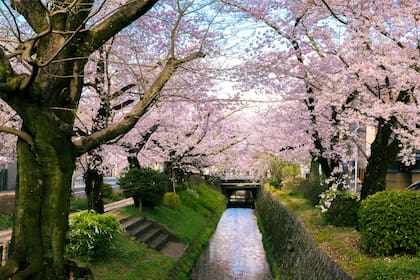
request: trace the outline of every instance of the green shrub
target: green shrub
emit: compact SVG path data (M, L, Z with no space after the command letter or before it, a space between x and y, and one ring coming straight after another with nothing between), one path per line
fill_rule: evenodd
M15 195L13 194L6 194L0 196L0 213L6 214L10 215L14 213L15 205Z
M68 236L69 243L67 247L67 251L70 257L89 262L99 259L99 257L106 255L107 251L110 246L113 239L118 232L119 228L119 223L113 215L107 214L99 214L87 211L70 217Z
M214 188L219 190L220 189L221 179L219 176L215 176L207 175L205 177L206 182L209 187Z
M328 185L326 184L321 184L319 180L319 178L315 177L316 178L311 178L303 180L299 186L298 191L302 192L305 198L308 199L312 206L318 205L320 201L320 197L321 193L322 193L328 189Z
M72 196L70 200L70 212L78 212L87 209L88 203L87 197L76 197Z
M192 209L201 215L205 217L210 217L216 210L215 206L218 206L221 202L217 200L221 197L213 194L219 192L202 184L198 186L192 186L179 193L180 198L182 202L182 204Z
M281 185L281 181L280 181L276 178L272 178L269 180L269 184L273 187L277 189L280 189Z
M113 192L112 185L107 183L103 183L101 187L102 193L102 198L105 199L111 199L113 195Z
M347 191L331 191L329 190L321 194L320 206L322 215L327 223L337 226L352 226L356 227L358 224L358 218L357 214L360 206L360 201L358 198L358 196Z
M13 227L13 216L8 214L1 214L0 212L0 230L4 230Z
M398 254L414 254L420 251L420 192L403 190L394 190L392 191L382 191L370 196L363 201L358 213L359 219L359 229L361 233L362 246L369 252L373 254L382 256Z
M118 181L118 183L123 192L126 197L133 197L136 206L139 207L141 202L145 206L149 207L153 207L158 205L162 203L163 197L166 191L166 187L168 180L166 175L150 168L133 168L123 175Z
M104 203L106 204L114 202L125 199L126 198L123 192L124 191L119 190L117 191L113 191L112 196L108 198L104 198Z
M287 176L289 177L285 177L282 181L282 185L281 187L288 190L295 190L295 191L299 190L299 187L302 183L304 179L300 177L299 177Z
M177 194L172 192L167 192L169 193L165 193L163 200L163 205L164 205L170 208L176 208L182 204L180 198Z

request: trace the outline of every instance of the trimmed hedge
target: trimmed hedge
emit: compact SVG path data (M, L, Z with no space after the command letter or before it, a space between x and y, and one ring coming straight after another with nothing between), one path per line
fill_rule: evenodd
M173 209L181 205L182 205L182 203L179 196L176 193L170 192L166 193L165 194L163 200L163 205Z
M384 256L388 256L396 254L415 254L420 252L420 192L416 191L400 190L378 192L366 198L362 203L358 213L359 219L359 229L362 235L362 247L374 255Z

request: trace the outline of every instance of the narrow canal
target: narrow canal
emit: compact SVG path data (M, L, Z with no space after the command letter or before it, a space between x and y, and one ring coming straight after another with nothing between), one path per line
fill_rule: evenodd
M257 225L256 217L253 209L245 208L228 208L221 217L215 232L211 238L208 246L201 254L190 278L194 280L213 280L232 279L255 280L272 279L270 269L266 257L262 242L262 237Z

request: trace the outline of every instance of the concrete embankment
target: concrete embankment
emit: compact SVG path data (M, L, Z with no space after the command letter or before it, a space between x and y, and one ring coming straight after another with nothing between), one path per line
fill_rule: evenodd
M275 264L279 271L279 275L280 279L306 280L311 279L336 280L342 280L352 279L349 275L344 272L338 264L334 262L331 258L319 249L294 215L289 212L279 201L263 188L259 192L257 199L256 208L258 215L264 231L264 235L270 248L265 249L270 250L273 256Z

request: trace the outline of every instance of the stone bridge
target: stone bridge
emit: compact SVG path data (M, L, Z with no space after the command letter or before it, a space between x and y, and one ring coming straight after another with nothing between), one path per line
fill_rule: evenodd
M252 182L249 178L233 178L235 179L230 178L228 179L226 178L221 180L221 190L228 200L227 208L254 208L254 204L259 190L262 186L258 183Z

